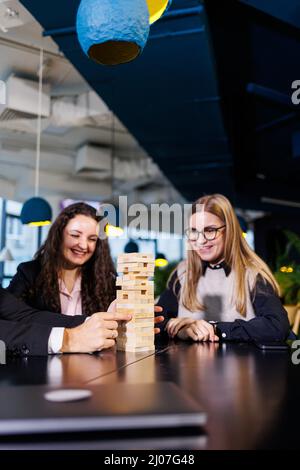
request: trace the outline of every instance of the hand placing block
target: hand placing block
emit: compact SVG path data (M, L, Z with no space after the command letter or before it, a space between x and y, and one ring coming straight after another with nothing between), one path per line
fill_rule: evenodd
M154 257L148 254L134 253L124 254L118 256L117 269L122 275L118 276L116 281L117 291L117 302L116 306L117 312L122 313L131 314L133 319L129 322L120 324L118 330L117 349L125 351L150 351L154 350L154 283L147 278L154 276Z

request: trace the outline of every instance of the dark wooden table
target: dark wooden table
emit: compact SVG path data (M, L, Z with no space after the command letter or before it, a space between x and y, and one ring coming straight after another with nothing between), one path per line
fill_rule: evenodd
M159 381L172 381L202 404L208 415L205 439L192 440L183 444L175 439L170 443L175 448L238 449L287 448L299 448L299 443L300 367L291 362L291 352L280 351L264 352L248 344L233 344L170 342L158 346L155 354L139 354L118 352L111 350L94 355L80 354L47 357L11 358L5 366L0 366L0 386L43 384L54 386L87 385L95 385L109 383L151 383ZM156 449L154 442L149 440L149 448Z

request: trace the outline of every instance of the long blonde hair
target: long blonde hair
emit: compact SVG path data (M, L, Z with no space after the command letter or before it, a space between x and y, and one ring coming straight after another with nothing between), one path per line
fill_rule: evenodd
M226 227L224 233L225 238L224 257L224 261L233 271L235 275L235 290L234 294L236 310L242 315L246 317L247 299L247 289L246 287L249 274L254 281L258 275L261 275L264 281L270 283L277 295L279 295L279 287L272 273L264 261L251 249L243 236L239 223L233 208L229 200L224 196L220 194L213 194L201 197L192 205L192 214L196 212L197 206L202 205L201 210L211 213L220 218L222 222ZM186 276L182 289L182 303L184 307L193 312L206 309L197 298L197 287L199 280L203 274L203 267L202 262L198 254L193 250L188 250L185 271L181 274ZM177 281L180 281L180 275Z

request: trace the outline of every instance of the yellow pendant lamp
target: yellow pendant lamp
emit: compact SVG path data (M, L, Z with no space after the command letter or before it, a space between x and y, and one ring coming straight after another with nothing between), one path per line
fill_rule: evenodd
M167 258L166 260L166 256L162 253L158 253L156 256L155 261L155 266L160 268L165 267L169 264Z
M148 7L150 18L150 24L154 23L155 22L164 14L171 4L173 0L146 0Z

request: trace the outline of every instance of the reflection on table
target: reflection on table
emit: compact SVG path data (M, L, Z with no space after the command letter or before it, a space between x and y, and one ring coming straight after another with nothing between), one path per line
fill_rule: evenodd
M51 386L90 385L122 383L134 384L142 383L147 384L165 381L173 382L203 406L207 413L206 440L188 440L190 448L223 449L245 449L297 445L295 424L300 416L298 401L300 390L299 369L291 363L290 352L264 352L248 344L170 342L159 346L155 353L141 354L118 352L114 349L93 355L85 354L20 359L10 358L6 366L0 369L0 386L32 384L46 384ZM161 448L154 436L140 441L145 448ZM174 448L183 448L177 439L169 435ZM107 448L112 448L117 444L106 441ZM128 449L132 448L129 444L122 441ZM181 442L185 442L183 434Z

